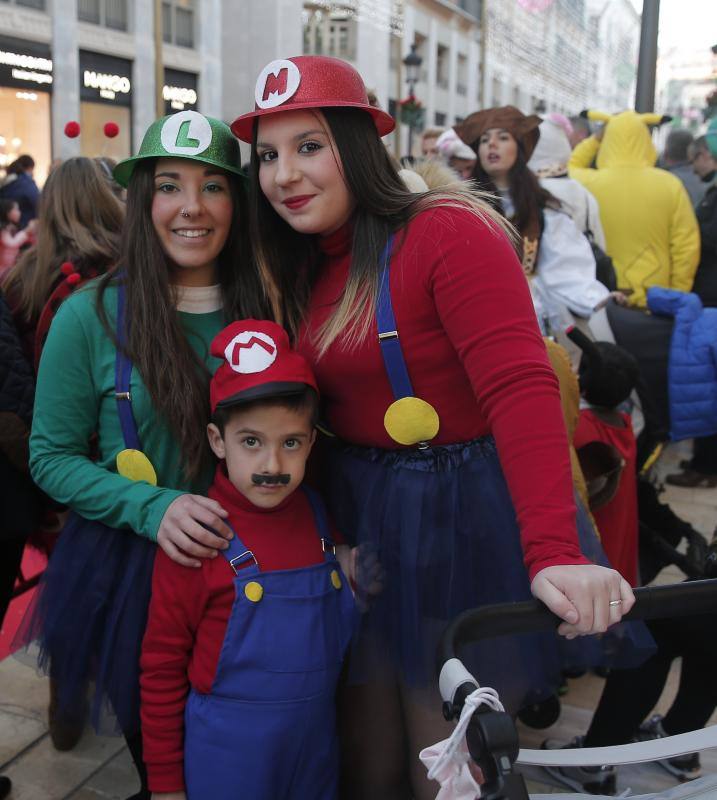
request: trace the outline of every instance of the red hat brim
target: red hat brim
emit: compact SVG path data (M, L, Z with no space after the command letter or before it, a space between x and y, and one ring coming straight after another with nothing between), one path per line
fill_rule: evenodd
M265 115L297 110L347 107L348 108L356 108L368 112L372 117L376 126L378 134L382 137L393 131L395 127L395 120L387 113L381 109L362 103L332 101L328 102L309 101L301 103L289 103L271 108L257 110L240 116L230 126L233 133L241 141L251 144L253 135L253 124L255 119Z

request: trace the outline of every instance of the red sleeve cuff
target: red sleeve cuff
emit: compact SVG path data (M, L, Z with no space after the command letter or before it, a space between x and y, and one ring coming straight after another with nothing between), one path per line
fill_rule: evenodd
M532 582L535 577L542 569L553 566L576 565L588 565L593 563L582 554L575 555L571 558L567 557L564 555L549 557L544 557L534 562L528 566L529 580Z
M145 763L148 775L148 784L151 792L163 793L183 791L185 789L183 769L183 760L166 763Z

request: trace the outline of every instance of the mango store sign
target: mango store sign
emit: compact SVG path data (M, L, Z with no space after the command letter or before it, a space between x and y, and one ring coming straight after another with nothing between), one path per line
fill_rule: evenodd
M173 110L183 110L188 106L195 106L197 102L197 93L194 89L175 86L163 85L163 99L168 102Z
M129 94L131 90L131 82L126 76L122 76L88 70L84 70L83 79L84 87L98 90L101 97L110 100L114 100L117 94Z

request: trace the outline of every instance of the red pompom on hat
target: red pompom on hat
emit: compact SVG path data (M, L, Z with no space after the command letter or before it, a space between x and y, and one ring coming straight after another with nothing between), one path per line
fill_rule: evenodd
M77 138L80 134L80 126L78 122L74 121L68 121L64 127L64 134L69 138Z
M231 129L235 136L244 142L251 143L254 119L264 115L289 110L342 107L357 108L367 112L373 119L380 137L394 130L395 122L391 116L379 108L370 105L364 82L356 69L346 62L336 58L324 56L297 56L287 59L275 60L266 65L259 75L255 88L255 110L239 117L232 123Z
M212 378L210 386L210 402L212 413L219 407L227 407L264 398L299 394L308 386L319 392L314 375L306 359L291 348L287 334L282 327L271 321L248 319L232 323L221 331L212 342L211 354L223 360Z
M104 134L107 138L114 138L118 135L119 131L119 127L117 123L112 121L106 122L103 128Z

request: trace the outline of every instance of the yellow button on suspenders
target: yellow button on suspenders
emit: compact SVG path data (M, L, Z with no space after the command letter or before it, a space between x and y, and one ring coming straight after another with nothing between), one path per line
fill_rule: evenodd
M339 590L342 586L341 578L337 570L332 570L330 574L331 582L335 589Z
M150 461L144 453L135 449L125 449L118 453L116 460L117 470L119 474L131 480L138 481L145 481L153 486L157 486L157 478L156 473Z
M384 420L384 425L387 432L392 439L402 445L411 445L429 441L437 435L439 428L439 418L435 409L428 402L416 397L403 397L390 405L385 413Z
M255 581L251 581L245 585L244 592L248 600L255 603L261 601L263 594L263 588L261 584Z

